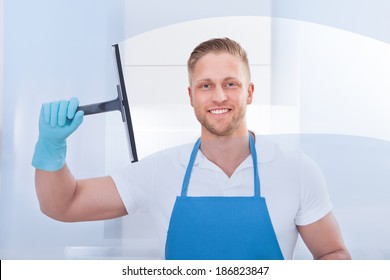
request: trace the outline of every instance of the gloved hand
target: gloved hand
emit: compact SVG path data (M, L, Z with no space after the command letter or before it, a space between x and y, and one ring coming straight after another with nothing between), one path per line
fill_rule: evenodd
M48 171L55 171L60 169L65 165L66 149L66 139L70 134L74 132L83 121L84 113L83 111L76 112L79 102L77 98L71 98L69 101L65 100L42 104L39 122L39 136L36 144L32 162L32 165L36 168Z

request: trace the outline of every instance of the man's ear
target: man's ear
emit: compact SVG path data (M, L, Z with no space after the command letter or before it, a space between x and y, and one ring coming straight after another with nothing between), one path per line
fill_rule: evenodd
M247 91L248 94L247 99L247 103L248 105L252 103L254 91L254 85L253 83L249 83Z
M190 103L192 107L194 107L193 103L192 94L191 88L192 87L188 86L188 95L189 93Z

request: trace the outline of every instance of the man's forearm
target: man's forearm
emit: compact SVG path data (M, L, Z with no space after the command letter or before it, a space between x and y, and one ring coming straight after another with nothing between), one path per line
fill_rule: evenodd
M58 220L63 220L66 214L66 212L73 200L77 185L76 181L66 165L58 171L48 171L36 169L35 180L36 191L40 205L41 211L48 216Z

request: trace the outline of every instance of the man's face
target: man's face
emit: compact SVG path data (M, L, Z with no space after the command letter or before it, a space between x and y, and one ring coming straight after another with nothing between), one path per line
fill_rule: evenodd
M190 79L189 93L191 104L194 108L195 114L202 127L202 137L206 134L218 136L247 135L247 130L245 116L246 110L246 106L252 102L252 98L254 86L249 80L249 74L240 58L227 53L215 54L210 53L198 60L191 74Z

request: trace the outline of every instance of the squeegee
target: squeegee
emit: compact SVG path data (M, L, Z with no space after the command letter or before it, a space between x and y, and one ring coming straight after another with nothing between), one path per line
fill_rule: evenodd
M84 115L89 115L108 112L117 110L121 112L122 120L125 124L126 128L131 162L137 162L138 158L136 148L133 128L132 124L130 110L126 90L123 72L118 43L112 46L115 58L117 69L118 82L117 87L117 93L118 95L116 99L111 100L99 103L92 104L80 106L78 107L77 111L84 111Z

